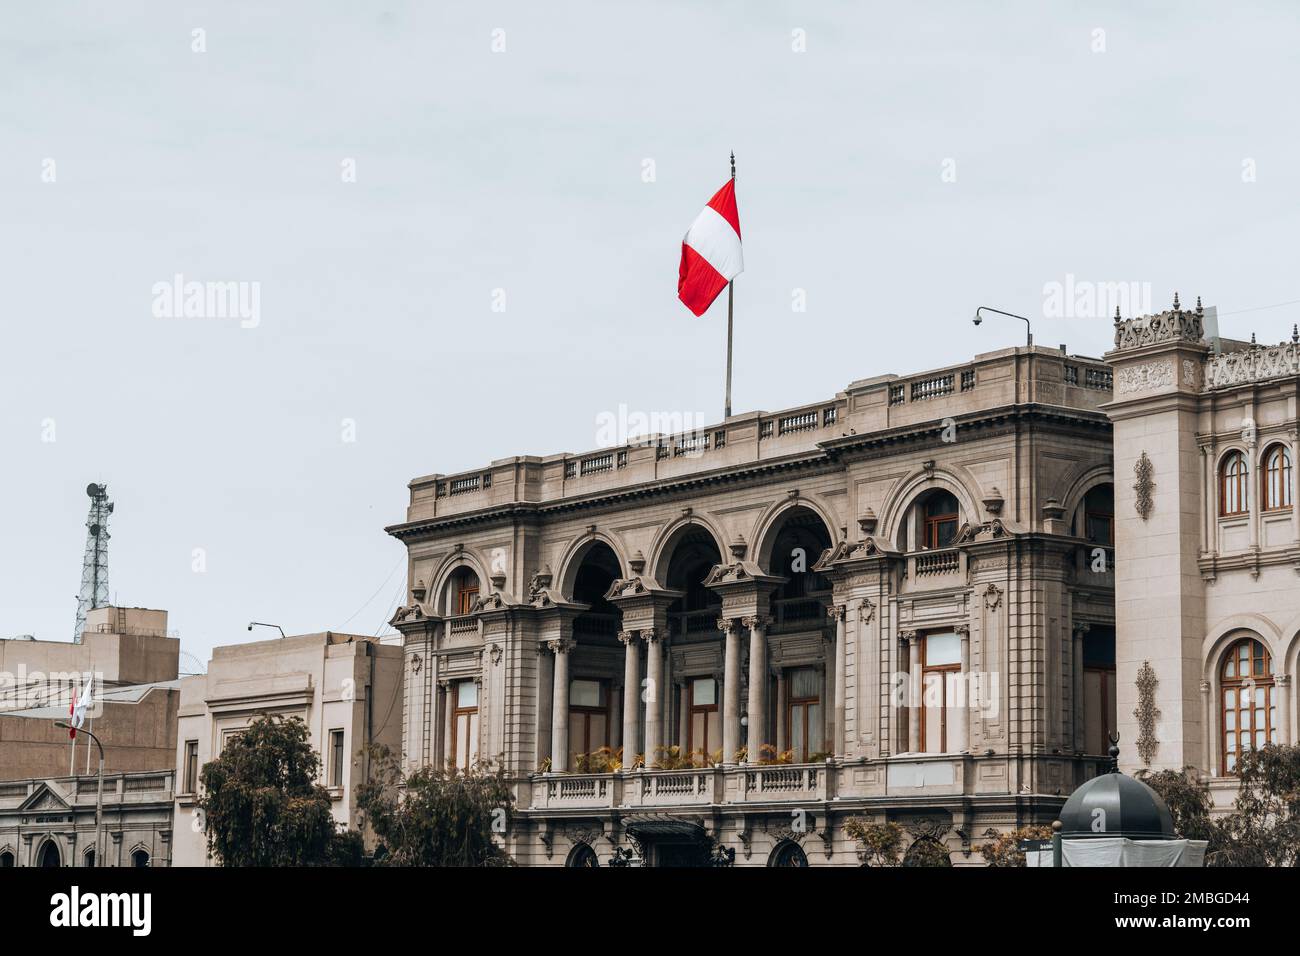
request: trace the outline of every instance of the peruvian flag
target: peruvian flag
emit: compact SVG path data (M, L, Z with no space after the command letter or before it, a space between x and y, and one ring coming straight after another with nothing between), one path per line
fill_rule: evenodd
M690 227L683 241L679 275L679 298L697 316L702 315L731 280L743 271L741 235L735 193L735 181L733 177L716 193Z

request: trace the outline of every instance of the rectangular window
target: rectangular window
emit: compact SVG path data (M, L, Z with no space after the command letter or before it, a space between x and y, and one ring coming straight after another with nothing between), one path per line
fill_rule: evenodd
M197 792L198 771L198 740L190 740L185 743L184 773L183 792L187 794L193 794Z
M1084 753L1101 756L1109 751L1109 736L1117 730L1117 698L1114 633L1112 628L1094 624L1084 636L1083 644L1084 692L1083 707Z
M947 740L953 708L962 704L958 685L961 678L960 639L956 633L926 634L922 639L921 656L922 669L921 694L921 751L931 753L947 753L954 747L960 747L963 742Z
M330 731L330 751L331 755L330 776L330 787L343 787L344 773L343 773L345 757L344 730L340 729Z
M692 678L688 683L688 724L687 747L690 752L700 751L707 756L721 745L720 717L717 702L717 683L713 677Z
M570 682L569 730L570 768L574 765L573 757L577 754L589 754L609 745L608 735L610 720L608 695L604 681L589 679L575 679Z
M822 752L823 709L821 701L822 675L815 667L793 668L787 674L789 699L787 709L787 717L789 732L789 744L796 762L806 762L812 754Z
M478 759L479 718L477 705L478 693L478 685L475 680L459 681L452 690L454 705L451 725L452 735L450 761L457 769L469 769Z
M456 614L461 615L471 614L479 593L479 588L476 582L472 584L459 585L456 594Z

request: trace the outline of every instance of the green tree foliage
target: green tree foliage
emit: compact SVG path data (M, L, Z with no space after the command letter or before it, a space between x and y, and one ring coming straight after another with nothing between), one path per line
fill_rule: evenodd
M995 840L980 847L980 852L989 867L1026 867L1026 855L1020 848L1021 841L1042 840L1050 840L1052 836L1051 826L1039 825L1030 825L999 835Z
M1236 766L1241 785L1234 812L1221 823L1224 836L1222 848L1212 861L1212 865L1294 867L1300 865L1300 746L1269 745L1257 750L1243 751Z
M1213 861L1223 847L1225 836L1222 827L1211 818L1212 802L1207 789L1197 779L1194 768L1188 767L1183 770L1139 771L1135 776L1154 790L1166 803L1173 819L1176 837L1182 839L1207 841L1206 861Z
M891 867L900 865L903 835L903 829L896 823L890 822L875 824L854 816L844 823L844 833L859 843L859 856L868 867Z
M312 866L328 864L334 857L337 838L328 791L317 783L321 760L310 744L308 729L301 719L265 716L252 723L241 735L229 743L219 758L202 767L203 793L197 803L203 817L209 853L223 866Z
M473 867L507 865L514 863L493 839L507 833L514 820L513 794L503 771L493 769L490 763L479 763L468 771L424 767L404 777L398 760L387 748L379 747L372 751L376 768L375 778L358 788L357 804L380 843L374 857L377 865L436 867Z

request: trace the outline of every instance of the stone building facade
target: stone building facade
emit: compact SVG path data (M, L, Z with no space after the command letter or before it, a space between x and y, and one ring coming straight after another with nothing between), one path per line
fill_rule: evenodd
M841 832L848 817L900 823L913 847L938 843L956 865L978 863L980 844L1019 825L1052 820L1068 792L1105 764L1106 736L1115 726L1114 552L1109 369L1102 361L1032 346L989 352L961 365L906 377L886 375L855 382L825 401L779 412L739 414L713 427L572 455L504 458L474 472L414 479L406 521L387 529L409 549L409 599L393 618L405 648L402 746L408 766L500 760L516 782L518 818L506 847L521 864L590 866L632 859L650 866L733 858L735 865L857 865L859 848Z
M1232 772L1241 751L1269 742L1290 743L1298 739L1292 689L1300 650L1300 514L1297 510L1297 406L1300 400L1300 335L1271 348L1234 340L1207 341L1201 305L1183 310L1176 297L1173 308L1157 315L1116 321L1114 350L1106 356L1114 371L1114 400L1105 407L1115 426L1119 723L1122 737L1137 744L1124 750L1125 769L1194 767L1207 781L1218 807L1229 807L1235 790Z
M359 822L355 802L357 784L367 778L371 764L366 752L372 744L385 745L396 752L401 744L402 650L370 636L325 632L215 648L206 674L181 679L176 747L169 760L176 769L174 865L183 866L210 866L203 825L196 806L202 766L212 760L253 721L266 714L301 718L308 727L311 745L321 757L321 782L331 794L333 818L340 826L356 828Z
M96 804L99 784L98 775L93 774L0 782L0 867L91 867L97 864ZM106 856L97 865L114 867L171 866L172 808L172 771L104 774L102 828Z

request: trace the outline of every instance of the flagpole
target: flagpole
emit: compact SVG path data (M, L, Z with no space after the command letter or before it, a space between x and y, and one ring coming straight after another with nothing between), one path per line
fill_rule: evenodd
M732 413L731 391L732 385L733 328L734 285L734 280L728 282L728 313L727 336L726 383L725 394L724 419L730 418ZM735 178L735 161L734 150L730 155L730 172L733 183Z

